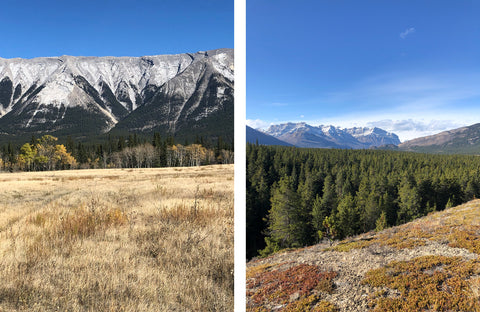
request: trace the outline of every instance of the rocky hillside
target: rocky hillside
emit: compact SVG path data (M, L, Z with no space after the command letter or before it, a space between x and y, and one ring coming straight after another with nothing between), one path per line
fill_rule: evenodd
M418 138L401 143L398 147L402 150L422 152L432 153L453 154L480 154L480 123L469 126L446 131L434 135Z
M326 242L310 247L276 254L264 259L257 259L247 263L247 311L480 311L480 208L480 200L474 200L465 204L426 216L415 221L379 232L372 232L331 244Z

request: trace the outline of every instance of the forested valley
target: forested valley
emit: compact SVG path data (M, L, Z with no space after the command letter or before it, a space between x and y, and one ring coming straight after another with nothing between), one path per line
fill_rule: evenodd
M7 143L0 146L0 170L9 171L33 171L79 169L116 168L138 168L190 166L217 164L232 164L234 159L233 148L233 142L226 142L220 136L215 140L198 137L190 144L187 140L182 144L176 142L172 136L163 138L159 133L155 133L151 136L133 134L126 136L120 136L116 137L109 135L101 142L85 142L68 137L60 139L51 135L44 135L38 138L32 136L30 142L16 143Z
M388 227L405 223L434 211L440 210L466 202L480 196L480 157L459 155L437 155L392 151L370 150L308 149L301 148L247 144L246 151L247 166L246 175L246 205L247 259L260 255L264 256L285 248L296 248L314 244L325 239L340 239L373 230L381 230Z

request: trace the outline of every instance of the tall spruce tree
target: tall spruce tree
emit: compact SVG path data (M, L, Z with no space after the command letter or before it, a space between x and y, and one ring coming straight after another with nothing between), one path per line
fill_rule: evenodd
M360 227L359 220L360 213L357 209L353 196L349 194L345 194L339 203L338 207L338 211L336 215L335 223L339 230L339 235L341 238L351 236L358 233Z
M306 226L308 221L308 217L302 210L300 203L300 198L294 188L293 178L286 176L281 178L277 185L274 185L272 190L271 205L268 218L269 222L268 231L272 240L282 248L293 247L299 247L305 245L305 240L308 235L306 231Z

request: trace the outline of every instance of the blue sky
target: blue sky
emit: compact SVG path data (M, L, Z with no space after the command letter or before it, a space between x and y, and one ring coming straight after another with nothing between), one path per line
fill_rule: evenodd
M128 1L124 0L45 1L4 0L0 10L0 27L2 34L0 41L0 57L7 58L21 57L28 58L43 56L73 55L92 56L137 56L161 54L172 54L220 48L233 48L234 40L234 0L228 0L178 1L172 0L155 1L157 0Z
M300 0L295 2L282 0L256 0L247 2L247 96L247 124L256 127L266 127L270 124L288 121L304 121L312 125L331 124L342 127L361 126L376 126L397 133L402 140L435 133L445 130L480 122L480 18L480 1L413 1L409 0L395 1L350 0L338 1Z

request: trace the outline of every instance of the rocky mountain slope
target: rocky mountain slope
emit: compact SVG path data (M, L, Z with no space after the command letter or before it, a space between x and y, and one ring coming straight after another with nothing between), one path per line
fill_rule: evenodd
M278 139L299 147L326 148L346 148L359 149L391 144L398 145L400 141L397 135L378 128L343 128L331 126L312 126L305 123L283 123L285 124L272 125L264 132Z
M111 130L146 132L157 130L174 134L184 131L209 132L209 126L223 120L220 126L214 127L233 134L233 49L220 49L190 54L146 56L142 57L78 57L68 56L27 59L0 59L0 131L4 134L17 134L43 132L78 135L105 133Z
M439 212L434 213L401 226L393 227L377 233L372 232L331 244L327 242L310 247L276 254L264 259L257 259L247 263L247 311L480 311L480 200L474 200L465 204Z
M480 154L480 123L469 126L442 132L434 135L418 138L401 143L398 147L402 150L438 153L451 153L474 154Z

